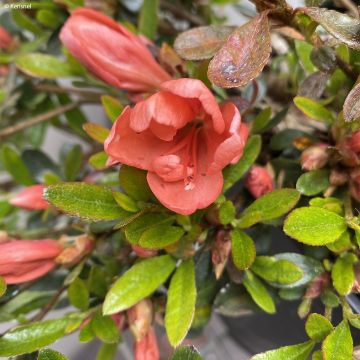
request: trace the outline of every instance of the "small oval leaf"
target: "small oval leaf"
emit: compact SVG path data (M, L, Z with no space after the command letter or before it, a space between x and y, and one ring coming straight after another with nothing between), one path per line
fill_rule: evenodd
M310 338L314 340L314 341L321 342L333 329L333 327L331 323L327 318L322 315L315 313L311 313L307 319L305 326L306 332Z
M246 269L250 267L254 261L256 254L255 244L254 243L250 236L249 236L244 232L235 228L231 233L232 251L232 258L235 265L238 269L242 270Z

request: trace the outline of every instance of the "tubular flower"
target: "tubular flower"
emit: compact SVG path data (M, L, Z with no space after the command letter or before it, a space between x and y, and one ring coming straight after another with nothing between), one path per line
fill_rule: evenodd
M0 276L2 276L7 284L17 284L33 280L43 276L56 267L55 259L61 252L63 248L57 241L49 239L44 240L17 240L0 243Z
M253 166L248 174L245 182L245 186L248 190L253 196L254 198L258 198L269 192L273 191L273 181L272 177L267 169L263 167L259 166Z
M46 186L42 185L35 185L28 187L21 191L14 197L9 202L14 206L30 210L44 210L49 207L49 203L43 198L43 192Z
M91 72L97 77L110 85L133 92L153 92L157 90L161 83L170 79L170 75L163 70L153 57L151 53L144 44L143 40L110 18L101 13L91 9L79 8L74 11L63 27L60 34L60 38L65 47L67 47L71 54L76 58Z
M134 348L135 360L160 360L160 355L155 331L152 326L149 331L145 337L141 340L134 343Z
M6 29L0 26L0 49L5 50L9 49L11 46L13 42L13 39Z
M218 197L222 190L223 182L222 169L229 164L238 161L242 154L248 135L247 125L241 123L240 114L234 104L228 103L220 108L212 94L201 81L193 79L179 79L167 81L161 85L162 90L143 101L137 103L133 109L127 107L116 121L105 143L105 150L110 157L111 163L118 162L149 171L146 179L151 189L160 202L166 207L175 212L186 215L208 206Z

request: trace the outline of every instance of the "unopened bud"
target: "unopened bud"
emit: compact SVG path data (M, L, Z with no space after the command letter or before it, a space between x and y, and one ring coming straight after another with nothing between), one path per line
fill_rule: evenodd
M224 230L219 230L216 235L215 241L212 247L212 261L216 278L219 279L222 274L228 260L229 255L231 251L231 241L228 233Z
M140 341L136 341L134 344L134 348L135 360L159 360L160 356L157 341L155 330L151 327L147 335Z
M316 298L321 295L322 292L324 288L328 285L329 281L329 275L326 271L314 278L306 290L304 298L308 299L312 299Z
M157 250L151 249L147 249L137 245L131 245L132 249L136 254L138 256L141 258L147 258L155 256L157 254Z
M341 186L345 184L348 180L349 177L347 172L343 170L336 169L332 169L330 173L329 180L329 181L332 186Z
M300 304L298 308L298 316L302 319L304 319L309 313L311 308L312 300L310 299L304 298L302 302Z
M123 330L125 326L126 319L123 312L119 312L111 315L112 320L114 321L119 330Z
M148 333L150 329L153 318L153 306L151 300L145 299L139 302L129 309L127 312L128 321L130 330L134 337L137 342L145 338Z
M273 180L271 175L268 170L264 167L258 166L253 166L247 176L245 182L245 186L249 192L254 196L252 197L258 198L269 192L273 191Z
M328 145L324 143L319 143L309 147L302 152L300 160L301 165L304 170L310 171L319 169L325 166L329 159L329 155L327 151Z
M65 235L60 238L59 242L65 247L61 254L54 260L59 264L70 266L78 262L87 254L93 249L94 244L94 240L86 234L78 236L73 237Z
M49 203L43 198L43 194L45 187L44 185L32 185L22 190L9 201L11 205L22 208L30 210L44 210L49 207Z

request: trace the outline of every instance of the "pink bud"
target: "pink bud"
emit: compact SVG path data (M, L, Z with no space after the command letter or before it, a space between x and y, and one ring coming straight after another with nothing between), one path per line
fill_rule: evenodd
M4 243L0 243L0 276L4 277L6 284L16 284L32 280L41 277L53 269L56 265L54 259L59 255L63 248L60 243L55 240L49 239L44 240L21 240L9 241Z
M309 147L302 152L300 160L301 165L304 170L310 171L319 169L325 166L329 159L329 155L327 151L328 145L324 143L319 143Z
M9 49L11 46L13 42L13 39L6 29L0 26L0 49L5 50Z
M44 210L48 208L49 204L43 197L43 192L46 186L42 185L34 185L29 187L28 187L21 191L14 197L9 202L14 206L15 206L30 210Z
M145 299L139 302L132 307L127 311L128 321L130 329L136 341L138 342L145 338L148 333L150 329L153 318L153 306L151 300Z
M125 323L126 319L124 315L124 312L120 312L111 315L112 320L114 321L116 325L119 329L119 330L123 330L124 328Z
M308 299L312 299L317 298L321 294L323 289L327 286L330 280L329 278L329 274L327 272L323 272L323 273L317 276L312 280L310 284L306 290L304 298Z
M157 250L149 249L144 248L137 245L131 245L132 249L136 254L138 256L141 258L146 258L155 256L157 254Z
M245 186L253 196L253 197L258 198L267 193L273 191L273 181L272 177L267 169L263 167L259 166L253 166L247 176L245 182Z
M147 335L140 341L135 342L134 346L135 360L159 360L160 356L157 341L155 332L153 328L151 327Z

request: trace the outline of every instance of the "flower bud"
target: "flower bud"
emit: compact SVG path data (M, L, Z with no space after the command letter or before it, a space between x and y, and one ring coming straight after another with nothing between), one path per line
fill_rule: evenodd
M329 155L327 151L328 144L323 143L319 143L309 147L303 151L300 158L300 162L303 169L309 171L316 170L321 168L325 166L329 159Z
M30 210L44 210L48 208L49 204L43 197L43 192L46 186L42 185L34 185L26 188L13 197L9 202L14 206Z
M136 245L131 245L132 249L135 253L135 254L141 258L147 258L155 256L157 254L157 250L143 248L143 247Z
M273 181L272 177L269 172L265 167L257 166L253 166L247 176L245 182L245 186L250 193L251 193L253 197L258 198L267 193L273 190Z
M337 148L341 156L341 161L345 166L354 167L360 165L360 131L358 131L349 136L343 139L337 144Z
M332 186L341 186L345 184L348 181L349 177L348 173L346 171L337 169L331 169L330 175L329 177L329 181Z
M231 250L231 241L228 233L224 230L219 230L216 235L215 241L212 247L212 261L216 278L219 279L222 274L228 260L229 255Z
M111 315L112 320L114 321L119 330L123 330L125 326L125 323L126 319L123 312L119 312Z
M310 284L306 290L304 298L308 299L312 299L317 298L321 294L323 289L328 285L329 281L329 275L327 272L323 272L323 273L315 277Z
M140 341L136 341L134 345L134 348L135 360L159 360L160 358L156 335L154 330L152 326L147 335Z
M5 50L6 50L10 49L13 43L13 39L6 29L0 26L0 49Z
M59 241L64 247L64 249L59 256L56 257L56 263L68 266L71 266L79 262L84 256L92 251L94 244L94 240L90 237L85 234L78 236L69 236L65 235L60 238Z
M143 340L149 332L153 318L153 306L151 300L145 299L139 302L129 309L127 312L128 321L130 330L135 338L136 342Z

